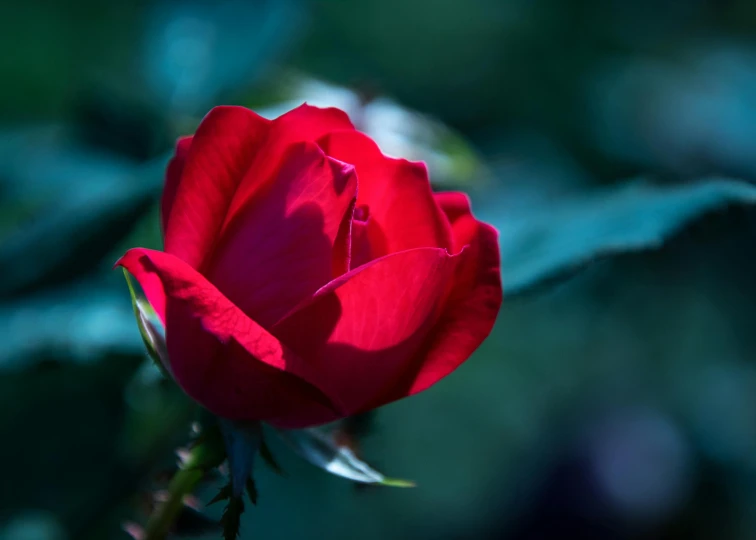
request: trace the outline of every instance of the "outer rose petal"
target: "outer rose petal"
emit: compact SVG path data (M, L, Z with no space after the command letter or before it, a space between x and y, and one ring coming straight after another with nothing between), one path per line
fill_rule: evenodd
M173 375L187 394L217 415L231 419L248 420L263 419L281 427L301 427L331 421L342 415L321 391L304 379L308 366L276 339L243 313L202 276L183 261L170 254L141 248L129 250L118 263L131 272L140 283L148 299L166 325L167 347Z
M175 198L167 220L165 235L165 251L175 255L199 271L212 251L239 183L266 139L269 129L269 122L248 109L234 106L223 106L212 109L198 127L186 156L180 182L177 187Z
M319 143L327 154L355 166L360 185L357 205L368 205L371 220L382 232L386 244L378 253L375 244L372 248L374 257L419 247L432 247L451 248L451 233L448 223L433 197L425 164L386 157L369 137L357 131L336 131L322 138Z
M402 383L397 386L384 403L425 390L452 372L470 356L489 334L493 327L502 302L502 291L498 235L495 229L486 224L477 221L470 212L469 200L466 195L459 193L445 193L435 195L450 219L455 237L455 249L466 246L460 256L462 261L457 267L452 291L445 305L442 316L431 333L417 364L407 372Z
M296 305L313 294L334 277L334 253L347 251L349 237L342 230L350 225L352 210L357 193L357 180L353 166L328 158L315 143L298 143L289 148L274 179L243 209L243 213L225 233L216 249L214 260L207 272L209 280L244 312L264 327L269 328Z
M161 224L163 235L167 229L167 224L183 172L186 159L193 137L187 136L178 139L175 149L174 155L168 164L166 172L166 179L161 200Z
M461 256L450 256L445 250L437 248L418 248L390 255L364 265L333 281L316 294L315 298L277 324L271 331L284 343L302 356L318 377L318 383L349 415L370 408L370 404L380 400L404 379L408 365L412 367L439 315Z

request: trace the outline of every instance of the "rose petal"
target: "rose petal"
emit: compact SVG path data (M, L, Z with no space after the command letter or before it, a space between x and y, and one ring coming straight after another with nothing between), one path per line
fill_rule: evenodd
M349 268L356 268L365 264L378 257L374 253L385 253L385 238L381 235L383 234L370 216L366 221L359 221L355 220L352 222L351 239L351 257L349 263Z
M425 165L401 159L394 159L383 155L378 147L368 136L353 130L332 132L318 141L328 155L355 166L360 183L357 205L367 205L374 225L381 231L387 243L380 253L374 246L373 257L420 247L432 247L451 248L451 233L448 222L434 200Z
M357 191L357 180L353 166L328 158L315 143L299 143L289 148L273 181L246 206L232 228L228 229L216 249L215 259L208 273L209 280L244 312L264 327L269 328L297 304L314 293L334 277L334 253L343 254L348 237L338 234L344 220L349 223Z
M350 205L342 218L334 243L334 247L332 253L332 278L335 278L349 271L353 255L352 248L354 229L353 214L356 201L356 197L351 200Z
M212 109L198 127L187 153L181 177L167 221L165 239L165 251L174 254L194 268L200 270L210 254L226 217L233 196L241 180L266 139L269 128L269 122L248 109L234 106L223 106Z
M256 197L258 190L262 189L275 174L285 154L291 145L300 142L314 142L329 132L337 130L350 130L354 129L346 113L336 108L316 108L305 103L273 120L263 146L256 155L247 174L243 178L236 193L235 193L226 218L224 228L231 226L233 222Z
M350 414L358 412L392 392L397 382L402 381L408 366L415 366L415 354L422 348L440 313L461 256L450 256L445 250L436 248L418 248L390 255L373 261L350 272L328 284L309 302L288 316L273 328L272 333L304 358L318 378L318 384Z
M319 109L305 104L270 122L244 107L230 106L215 107L203 120L194 136L185 158L180 182L173 181L178 166L174 166L166 183L171 187L176 186L176 195L165 200L174 200L165 220L165 249L204 272L203 265L212 255L214 245L222 230L231 223L234 215L255 198L257 190L263 188L274 175L287 148L295 142L314 141L333 130L353 129L346 114L336 109Z
M128 251L117 264L124 266L138 280L150 302L166 325L167 347L173 373L178 383L188 395L217 415L234 420L254 420L263 419L281 427L302 427L330 421L342 415L337 407L317 388L307 381L313 380L309 366L235 306L200 274L175 256L162 252L139 248Z
M437 194L437 199L449 217L455 237L455 247L461 245L466 246L460 255L461 262L456 269L453 288L444 308L443 313L430 335L424 352L417 357L423 359L412 369L408 370L402 384L397 385L394 394L389 397L389 401L424 390L452 372L474 352L492 330L502 302L502 291L498 235L495 229L486 224L477 221L470 212L469 201L465 195L457 193Z
M466 193L458 192L440 192L434 194L434 198L446 216L452 226L463 216L472 216L470 200Z
M452 228L453 245L453 249L455 253L460 251L465 246L471 244L478 234L478 227L479 223L472 215L471 207L469 198L465 193L457 192L443 192L434 194L435 199L445 214Z
M166 179L161 200L161 225L164 236L167 229L167 224L183 172L186 159L193 137L187 136L178 139L175 149L175 152L167 167L166 174Z

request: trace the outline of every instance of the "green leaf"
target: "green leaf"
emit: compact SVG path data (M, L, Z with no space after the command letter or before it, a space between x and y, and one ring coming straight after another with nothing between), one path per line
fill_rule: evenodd
M279 435L301 456L314 465L336 475L361 483L376 484L394 487L412 487L416 485L411 481L386 477L359 459L350 448L339 445L329 432L319 428L312 428L303 430L278 430Z
M715 178L687 184L660 186L637 180L575 196L529 204L519 209L497 208L482 201L473 207L478 218L495 226L499 232L505 293L509 297L528 292L548 280L556 278L599 257L657 248L687 225L710 212L732 205L752 205L756 200L756 186L742 181Z

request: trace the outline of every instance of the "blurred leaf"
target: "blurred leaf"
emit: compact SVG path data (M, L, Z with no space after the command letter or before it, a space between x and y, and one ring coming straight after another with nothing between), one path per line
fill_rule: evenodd
M143 165L73 145L50 141L48 145L16 144L16 140L10 136L11 145L0 148L0 176L8 185L12 195L23 201L25 192L46 192L47 200L37 203L36 218L13 228L0 245L0 297L16 296L44 286L59 284L89 271L109 253L114 243L129 233L139 218L149 210L161 194L163 170L168 157Z
M741 181L715 178L692 183L673 186L656 186L643 181L632 181L579 196L533 202L521 208L511 208L501 211L483 201L475 206L476 216L499 229L502 257L502 270L505 292L509 296L526 293L546 280L552 279L567 271L575 269L598 257L661 247L666 239L694 220L710 212L732 205L749 205L756 202L756 186Z
M219 97L253 81L295 38L303 17L300 0L199 0L192 2L162 0L154 3L148 14L148 25L144 56L148 81L154 96L178 114L204 114L207 109L216 103Z
M132 89L113 84L107 84L84 90L79 96L74 108L74 116L75 134L80 141L90 147L107 151L142 162L155 158L173 147L174 141L171 132L172 118L168 117L158 103L134 94Z
M129 379L123 391L124 400L128 407L124 412L118 446L120 455L129 463L138 462L146 455L153 455L158 447L164 447L167 439L179 444L185 441L187 425L196 417L198 405L184 394L171 378L166 378L152 359L146 359Z
M139 356L144 354L144 347L134 323L134 317L124 297L123 288L101 281L95 280L78 282L67 287L27 297L21 300L0 304L0 342L4 343L0 351L0 369L7 370L22 369L35 365L42 358L51 358L78 363L92 363L112 353Z
M126 386L124 392L126 402L133 408L142 411L149 411L158 409L163 400L158 393L150 391L156 387L170 387L173 383L161 370L151 358L143 363Z
M59 522L59 518L52 513L38 510L39 511L28 511L20 512L15 515L0 528L0 540L64 540L68 537L64 526Z
M614 159L632 162L641 167L649 167L689 176L706 174L712 170L722 174L752 178L756 175L756 156L752 150L756 129L756 103L752 98L756 89L756 52L750 44L703 40L671 51L670 57L633 57L624 62L610 63L594 75L593 86L585 100L590 106L586 120L596 147Z
M370 135L387 155L427 163L432 183L441 186L463 186L469 189L483 187L490 176L481 158L472 147L462 136L440 122L419 112L408 109L385 97L379 97L333 85L303 75L285 75L275 82L275 97L271 98L275 105L259 107L251 104L263 117L274 118L305 102L311 105L322 107L336 107L346 111L357 128Z
M395 487L414 487L414 482L386 477L359 459L350 448L338 444L329 432L316 428L301 430L278 430L278 434L301 456L314 465L331 473L360 483L377 484Z
M132 172L139 167L139 162L83 144L78 141L79 128L60 124L40 124L31 126L4 128L0 133L0 185L11 200L28 200L44 202L89 190L92 186L113 181L127 182Z

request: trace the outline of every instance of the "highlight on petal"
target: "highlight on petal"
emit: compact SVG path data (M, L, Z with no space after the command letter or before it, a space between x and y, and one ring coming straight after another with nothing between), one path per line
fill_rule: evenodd
M418 248L390 255L373 261L338 278L319 291L311 301L300 307L273 328L272 333L306 360L318 379L318 383L349 415L365 410L388 394L415 364L417 357L440 316L461 256L450 256L446 250L437 248Z
M228 212L228 208L240 182L267 139L270 122L244 107L222 106L211 110L201 122L188 149L181 176L166 223L165 242L165 251L175 255L196 269L200 269L213 248Z
M288 134L292 134L301 140L314 142L327 133L339 130L353 131L354 127L346 113L338 108L332 107L321 108L305 103L285 113L274 120L279 130Z
M301 301L311 296L334 277L334 257L347 257L348 230L357 193L357 179L353 167L327 157L315 143L299 143L289 147L272 182L244 207L218 243L213 261L207 271L208 279L244 312L264 327L270 327Z
M266 420L277 426L289 428L303 427L331 421L343 415L327 396L309 381L314 381L308 365L234 305L200 274L175 256L162 252L138 248L129 251L116 263L126 268L140 283L148 299L166 325L166 340L173 376L188 395L217 415L234 420Z
M193 136L180 137L176 144L174 155L168 164L166 172L166 178L163 193L161 199L161 210L160 214L161 224L161 229L164 236L167 229L167 224L183 172L184 167Z
M318 142L328 155L354 165L360 182L360 189L357 204L369 206L371 225L380 230L386 243L380 252L375 246L372 250L375 257L419 247L451 248L451 232L447 221L434 199L425 164L386 157L369 137L359 131L333 131Z

